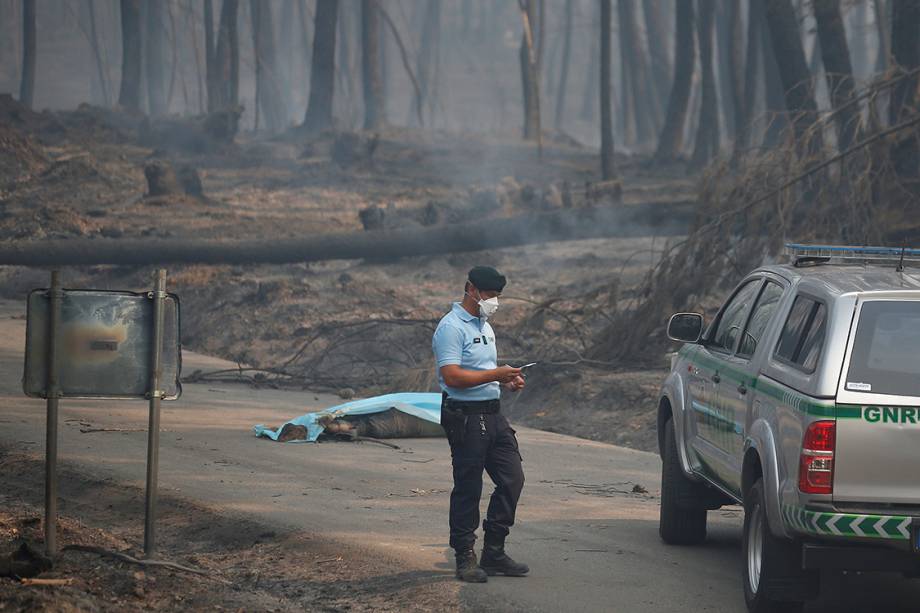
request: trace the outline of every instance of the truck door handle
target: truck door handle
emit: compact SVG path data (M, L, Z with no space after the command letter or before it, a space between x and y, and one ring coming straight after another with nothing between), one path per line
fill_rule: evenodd
M722 380L718 372L716 372L712 375L711 379L714 383L718 383Z
M747 393L748 389L744 384L745 383L741 383L736 390L740 393L738 394L744 395Z

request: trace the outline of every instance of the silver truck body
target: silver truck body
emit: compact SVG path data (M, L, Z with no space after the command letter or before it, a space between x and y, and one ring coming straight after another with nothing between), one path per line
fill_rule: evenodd
M740 504L752 479L762 475L769 528L776 535L788 538L869 543L905 551L918 550L915 518L920 519L920 396L874 393L869 382L847 380L861 312L874 310L873 302L906 303L920 315L920 274L915 270L896 271L895 266L823 264L805 267L781 265L763 267L748 274L725 304L698 343L684 345L672 359L672 369L662 388L659 406L659 427L672 418L681 466L688 479L706 482ZM734 349L713 346L712 335L732 301L753 282L765 293L767 282L783 290L761 334L755 339L744 332L733 341ZM798 484L804 432L816 419L836 421L836 445L833 458L833 489L831 494L803 494ZM816 362L809 369L781 358L778 343L798 296L824 306L813 311L826 319ZM920 360L920 344L915 355L869 356L871 362ZM747 327L754 307L749 304L742 320ZM743 346L755 347L750 355L741 355ZM904 335L896 328L885 333Z

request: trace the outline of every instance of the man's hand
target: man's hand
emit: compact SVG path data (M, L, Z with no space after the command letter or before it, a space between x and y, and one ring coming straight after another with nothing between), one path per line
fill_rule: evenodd
M519 391L524 388L525 384L525 380L523 376L518 375L506 383L504 385L507 389L514 392Z
M512 382L516 378L521 378L521 369L507 365L503 365L495 369L495 380L506 385Z

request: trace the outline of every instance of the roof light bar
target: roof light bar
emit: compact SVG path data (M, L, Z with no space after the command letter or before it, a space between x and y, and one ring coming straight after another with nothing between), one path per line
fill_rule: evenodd
M867 246L850 246L816 245L786 243L784 252L795 260L806 259L814 260L825 259L860 261L887 261L920 262L920 249L912 248Z

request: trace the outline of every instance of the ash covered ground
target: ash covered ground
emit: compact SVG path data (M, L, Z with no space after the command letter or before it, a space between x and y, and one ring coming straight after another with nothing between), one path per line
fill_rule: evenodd
M150 122L140 116L83 105L75 111L34 113L5 96L0 101L0 240L171 238L205 238L219 240L294 238L318 234L429 227L577 207L677 202L693 199L693 183L646 170L642 159L620 158L621 185L592 186L597 155L568 139L545 143L541 159L535 146L518 141L397 129L371 133L328 132L308 138L293 130L269 140L245 133L228 142L213 140L193 119ZM655 396L668 361L659 341L633 359L609 361L595 346L596 337L639 297L635 292L671 238L642 236L543 243L478 252L391 259L385 254L361 260L266 266L170 266L169 287L181 297L183 346L238 362L241 370L231 373L184 372L185 378L243 378L252 384L338 391L344 398L393 391L424 391L436 389L429 340L438 319L461 294L466 271L476 264L493 264L510 278L495 322L501 361L513 364L537 361L524 393L506 400L511 420L548 430L650 450L655 448ZM96 266L66 269L65 286L122 289L147 288L152 267ZM22 299L29 289L47 284L46 270L7 267L1 271L4 296ZM181 187L154 194L145 176L152 168L174 168ZM188 190L184 177L190 174L201 182Z

